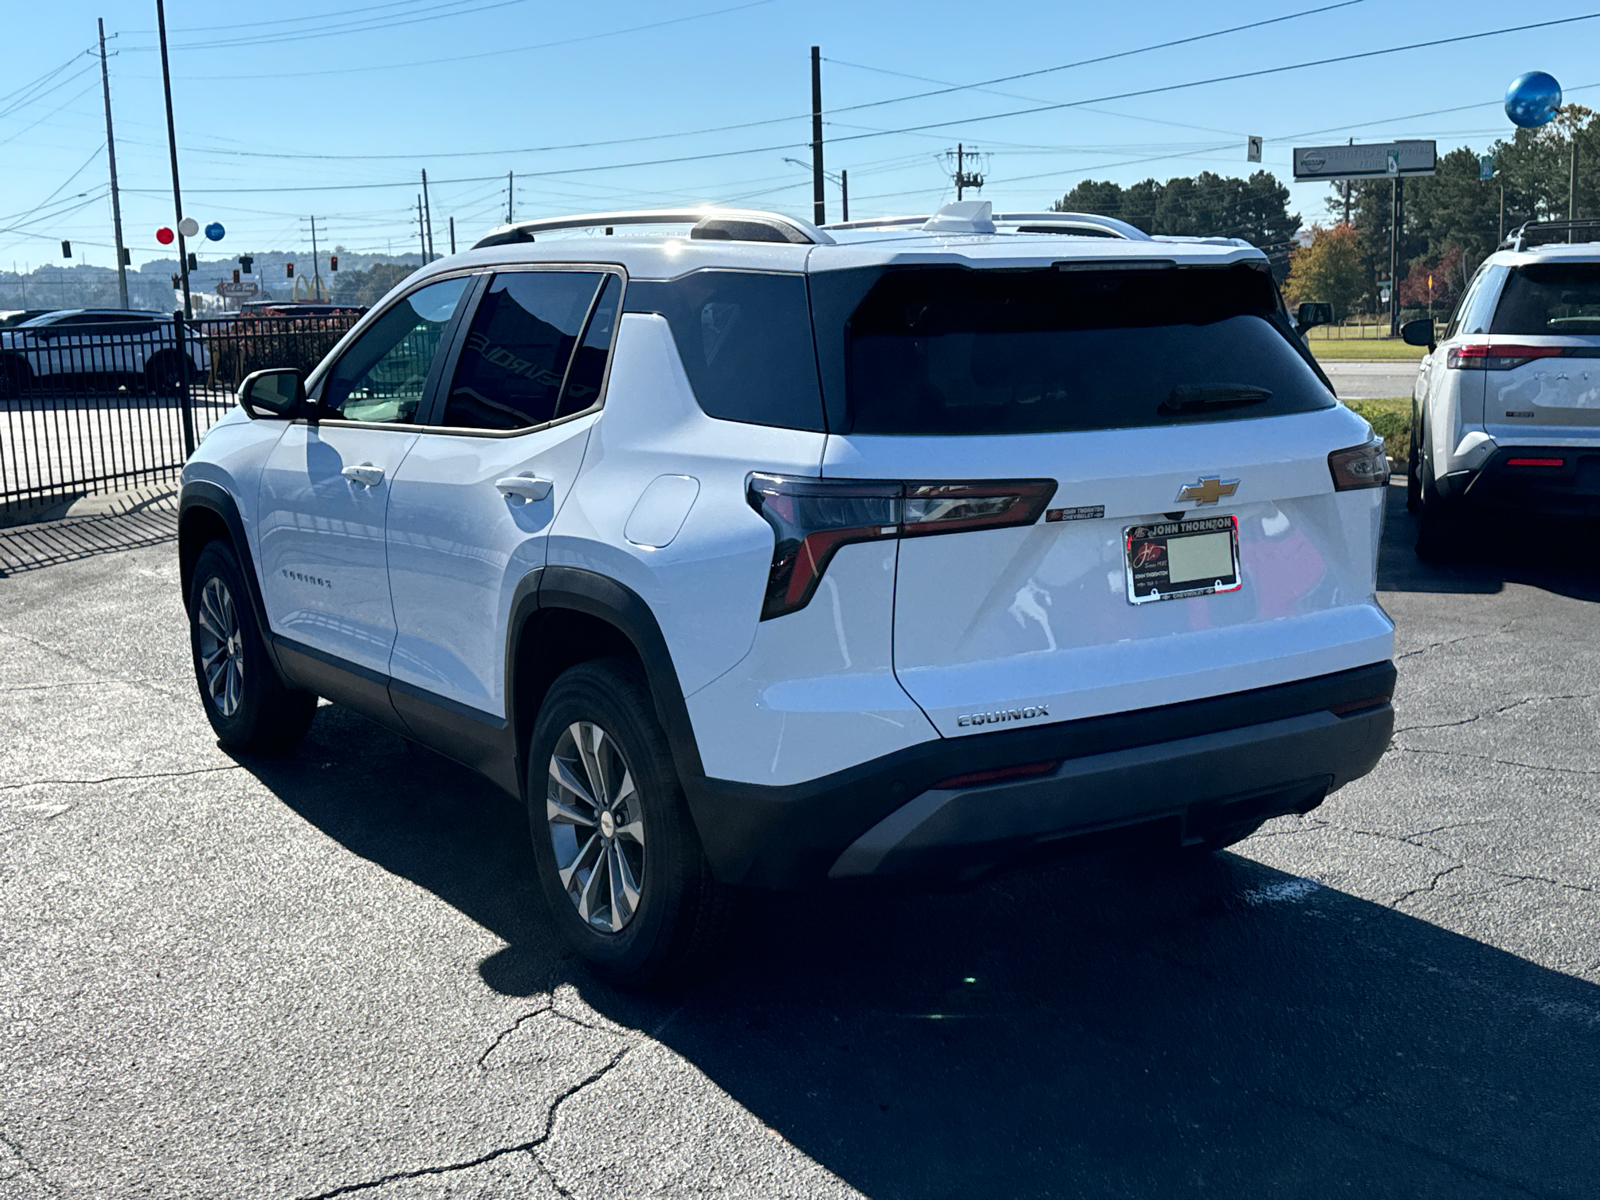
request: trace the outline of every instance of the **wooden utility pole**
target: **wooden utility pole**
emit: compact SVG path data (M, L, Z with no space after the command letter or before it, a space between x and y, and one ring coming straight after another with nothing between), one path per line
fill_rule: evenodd
M825 223L824 162L823 149L821 77L820 70L820 48L812 45L811 52L813 194L814 210L814 223L819 226Z
M454 217L453 215L449 217L449 237L450 253L453 257L456 253Z
M514 223L514 172L508 170L507 224Z
M434 248L433 229L431 221L431 202L429 198L429 193L426 172L423 168L421 175L423 202L426 226L426 238L425 263L434 261Z
M98 19L99 47L102 77L107 138L107 148L118 282L119 306L125 310L129 308L124 244L123 239L112 120L112 116L103 19Z
M423 202L422 194L419 192L417 196L417 214L420 252L423 265L428 263L426 236L425 232Z
M193 317L186 241L182 228L184 218L179 178L179 172L170 81L170 75L163 0L156 0L156 6L172 178L176 223L176 234L185 317Z

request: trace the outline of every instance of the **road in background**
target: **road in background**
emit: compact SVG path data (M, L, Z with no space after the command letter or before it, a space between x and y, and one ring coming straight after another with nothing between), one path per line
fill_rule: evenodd
M1337 395L1342 399L1368 399L1412 396L1418 366L1412 362L1357 361L1322 361L1320 365L1334 386Z
M1392 1196L1593 1196L1600 1131L1600 602L1600 578L1555 533L1473 566L1425 567L1410 552L1414 529L1393 486L1380 574L1383 602L1399 623L1396 743L1372 775L1188 872L1103 853L1034 866L966 891L921 895L849 891L747 900L745 930L721 975L677 997L632 998L595 983L559 949L536 902L525 815L477 777L340 709L323 708L304 747L289 759L236 761L217 750L195 695L171 543L26 570L0 582L0 1198L148 1197L729 1197Z

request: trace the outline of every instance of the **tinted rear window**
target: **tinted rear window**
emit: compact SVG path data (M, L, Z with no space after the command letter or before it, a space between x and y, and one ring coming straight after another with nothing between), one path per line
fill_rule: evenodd
M1551 263L1525 266L1512 269L1503 289L1489 332L1493 334L1537 335L1600 334L1600 263Z
M1223 269L975 271L943 267L894 270L881 277L850 317L844 345L852 430L884 434L960 434L1060 432L1274 416L1331 407L1335 401L1286 334L1276 293L1266 273L1244 266Z
M702 269L668 282L634 281L627 291L626 311L659 313L668 319L688 378L701 408L711 417L763 425L821 431L823 422L806 280L803 275Z

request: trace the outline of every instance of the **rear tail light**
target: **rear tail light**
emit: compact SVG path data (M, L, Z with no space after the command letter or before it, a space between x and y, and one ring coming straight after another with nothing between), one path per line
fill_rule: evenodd
M1063 759L1055 759L1036 763L1020 764L985 770L981 770L949 777L931 785L932 791L985 785L1019 779L1032 778L1052 774L1062 765Z
M1468 344L1449 350L1446 363L1448 368L1467 370L1509 370L1520 366L1533 359L1564 356L1569 348L1560 346L1507 345Z
M1564 459L1557 457L1519 457L1507 459L1507 467L1558 468L1564 466Z
M1378 438L1363 445L1335 451L1329 454L1328 463L1336 491L1383 487L1389 482L1390 470L1383 442Z
M1036 522L1057 487L1055 480L968 481L948 483L830 480L752 473L747 480L747 501L774 529L775 545L761 617L762 621L802 609L809 602L831 558L840 547L851 543L1027 525Z

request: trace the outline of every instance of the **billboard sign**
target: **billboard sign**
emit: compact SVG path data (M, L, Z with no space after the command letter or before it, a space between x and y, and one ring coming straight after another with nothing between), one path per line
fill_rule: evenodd
M258 284L253 281L236 282L224 280L218 283L217 290L218 294L224 297L244 299L256 296L260 290Z
M1407 140L1398 142L1297 148L1293 152L1293 170L1295 181L1313 181L1434 175L1436 165L1436 142L1432 140Z

